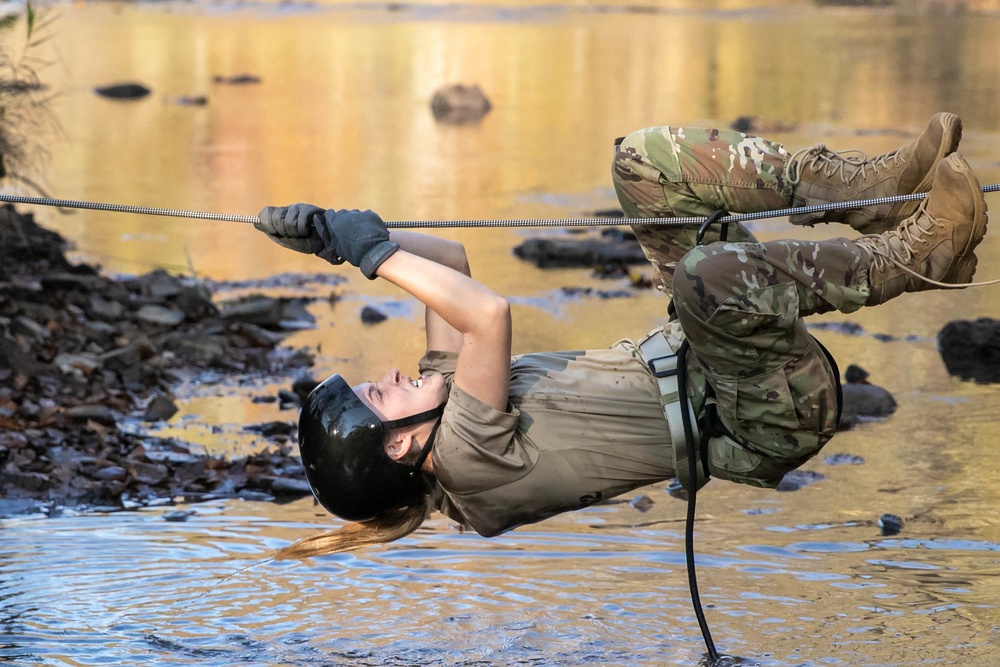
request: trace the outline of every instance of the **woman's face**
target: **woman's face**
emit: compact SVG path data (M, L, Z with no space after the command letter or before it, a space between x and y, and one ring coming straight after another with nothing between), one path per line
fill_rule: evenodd
M354 391L369 408L384 421L389 421L403 418L436 408L447 399L447 387L442 375L433 373L414 379L402 375L399 370L394 368L389 371L381 381L364 383L353 387Z

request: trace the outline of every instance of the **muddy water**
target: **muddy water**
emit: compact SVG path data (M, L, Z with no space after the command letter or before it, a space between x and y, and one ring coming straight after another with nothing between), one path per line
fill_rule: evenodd
M938 109L954 110L966 120L963 151L986 184L1000 181L997 16L944 16L736 1L708 3L671 2L631 10L580 3L441 4L189 3L56 5L49 44L62 138L54 141L45 186L58 198L250 214L269 204L310 201L329 206L374 208L388 220L575 216L614 204L608 173L611 140L633 129L657 123L723 123L747 113L792 126L769 135L795 148L816 142L879 153L907 140ZM443 517L393 546L302 563L263 563L276 548L332 524L306 500L285 506L229 501L139 511L6 519L0 526L0 661L21 665L151 664L156 665L613 665L696 664L704 649L687 596L683 562L683 505L656 486L641 491L656 503L644 514L625 502L588 509L489 541L459 532ZM982 290L914 295L851 317L864 334L816 333L843 363L859 363L895 394L901 408L893 418L838 435L825 453L862 456L863 465L808 465L827 478L792 494L712 482L700 499L698 540L703 601L719 650L769 666L994 664L1000 639L1000 543L996 389L954 381L943 369L932 338L948 319L999 315L996 287ZM254 279L281 272L335 271L347 277L336 305L316 301L317 329L293 335L290 345L322 345L317 369L362 377L414 358L419 351L419 309L388 286L284 252L239 224L38 209L39 218L75 240L78 256L121 274L161 267L219 280ZM513 259L509 249L532 231L462 230L442 233L466 242L476 275L515 301L515 351L603 346L654 326L666 303L653 293L612 300L556 298L561 285L609 287L580 271L540 272ZM260 444L237 436L243 423L293 416L247 400L284 384L248 389L208 383L185 390L191 399L162 434L185 436L223 452ZM480 83L495 107L478 127L435 126L427 105L436 86L452 82ZM92 87L129 79L144 82L154 93L139 102L117 103L95 97ZM777 219L754 227L760 237L841 235L843 229L798 230ZM381 304L395 315L387 324L364 328L356 316L363 303ZM998 240L989 236L981 247L981 277L997 277ZM883 537L874 522L886 511L905 519L901 534ZM213 84L213 76L260 76L257 86ZM179 106L177 97L207 95L206 106ZM163 518L177 508L194 512L182 523Z

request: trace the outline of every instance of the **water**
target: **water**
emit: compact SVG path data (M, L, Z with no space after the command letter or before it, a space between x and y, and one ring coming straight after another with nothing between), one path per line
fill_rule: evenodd
M389 220L577 216L614 205L608 171L612 138L657 123L724 123L751 114L791 125L770 135L794 149L814 142L881 153L916 134L935 110L955 110L966 120L963 151L985 184L1000 181L999 16L815 8L806 2L731 1L636 6L530 2L403 5L293 2L79 3L54 5L47 52L62 136L53 140L44 186L59 198L250 214L266 205L304 201L339 207L371 207ZM440 515L394 545L303 562L268 562L275 549L333 524L308 498L285 506L234 500L121 512L19 517L0 522L0 661L18 665L693 665L705 651L689 602L683 556L683 505L658 485L640 491L656 503L644 514L624 501L566 515L488 541L460 531ZM934 347L934 334L950 319L997 315L999 290L915 294L851 317L864 335L816 331L842 364L859 363L894 394L901 408L891 419L839 434L824 453L860 455L862 465L807 465L827 478L793 494L712 482L700 497L697 542L702 600L719 651L768 666L995 664L1000 636L1000 540L996 389L949 378ZM67 215L39 208L37 217L76 242L76 256L114 273L141 273L160 266L217 280L249 280L287 271L332 271L348 278L343 287L312 286L319 327L290 336L289 345L322 345L316 370L362 378L419 355L419 309L387 285L280 250L245 226L88 212ZM532 230L451 230L441 233L466 243L476 275L515 301L515 351L606 346L621 336L639 336L658 322L666 303L654 293L609 300L554 297L561 286L617 287L576 270L540 271L518 262L509 250ZM191 438L213 451L232 453L260 443L237 435L245 423L293 416L246 399L284 385L248 389L210 382L184 389L182 412L157 433ZM436 86L457 82L480 84L495 107L478 127L435 126L427 105ZM138 79L154 90L146 100L120 104L96 97L93 86ZM841 227L801 230L774 219L754 227L759 237L843 235ZM361 326L356 313L365 302L389 305L395 318L377 327ZM980 249L980 278L997 278L998 237L988 236ZM883 537L875 521L885 512L904 518L902 533ZM211 79L246 73L262 78L257 86L222 86ZM205 107L178 106L177 96L207 94ZM177 509L194 512L182 523L163 518ZM332 290L344 297L332 307L324 299Z

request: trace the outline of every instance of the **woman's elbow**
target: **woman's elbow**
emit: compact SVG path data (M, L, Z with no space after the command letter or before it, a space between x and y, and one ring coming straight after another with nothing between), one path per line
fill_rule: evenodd
M506 298L496 294L492 294L489 298L484 298L481 303L481 313L479 318L484 326L483 328L490 331L509 330L511 325L511 310L509 301Z

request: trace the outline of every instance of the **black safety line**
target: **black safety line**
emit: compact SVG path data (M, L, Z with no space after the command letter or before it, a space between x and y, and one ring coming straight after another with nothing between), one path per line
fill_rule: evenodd
M685 358L689 347L686 337L677 351L677 369L679 389L678 393L685 436L688 446L689 481L686 524L685 525L685 551L690 594L696 617L705 642L711 664L715 664L719 657L702 606L697 581L694 548L694 528L696 509L696 497L698 485L697 465L706 458L706 437L702 437L699 442L695 442L689 409L689 398L687 392L687 370Z

